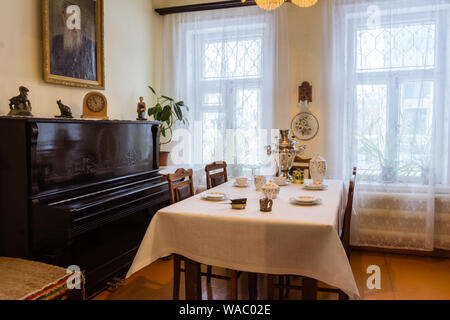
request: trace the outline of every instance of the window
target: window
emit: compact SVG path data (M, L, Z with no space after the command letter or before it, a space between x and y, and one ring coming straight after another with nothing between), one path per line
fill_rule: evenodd
M197 93L194 119L201 127L201 137L195 141L201 141L201 153L194 153L200 159L195 159L196 163L204 164L225 159L229 165L241 166L245 165L249 167L262 163L265 134L262 130L263 114L262 108L263 102L263 85L266 74L263 67L264 49L264 24L258 23L254 23L247 25L231 25L220 32L212 26L198 29L193 36L195 47L191 60L191 71L194 87Z
M445 95L441 69L445 71L446 34L446 20L436 13L432 19L422 17L417 13L412 13L405 9L396 16L395 23L384 18L381 12L381 22L375 26L371 26L365 21L349 19L348 30L347 60L350 71L348 80L354 118L355 146L353 150L361 178L367 181L382 182L421 183L430 170L433 141L444 135L444 108L442 104ZM448 168L443 160L435 172L443 174Z
M450 187L449 161L450 133L450 66L449 43L450 2L446 0L333 0L325 7L329 23L331 50L327 61L331 72L328 82L328 99L334 99L328 120L337 126L329 128L333 134L327 146L334 161L338 162L336 173L347 179L353 166L358 166L358 182L355 194L351 241L352 245L413 250L430 250L449 247L442 239L446 237L441 200L449 195Z

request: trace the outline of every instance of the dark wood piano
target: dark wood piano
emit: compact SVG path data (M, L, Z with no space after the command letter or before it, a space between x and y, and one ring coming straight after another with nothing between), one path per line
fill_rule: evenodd
M151 219L157 210L169 204L168 187L159 174L158 147L160 133L158 122L74 120L0 117L1 144L0 149L0 256L31 259L65 267L77 265L85 272L87 296L91 296L103 289L113 280L124 276L130 266Z

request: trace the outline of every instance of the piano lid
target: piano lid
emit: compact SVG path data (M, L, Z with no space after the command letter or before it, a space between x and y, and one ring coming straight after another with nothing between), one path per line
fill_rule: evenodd
M35 123L38 132L35 146L33 152L31 167L34 172L33 190L37 190L39 194L51 192L99 182L122 177L136 175L147 172L153 172L158 170L158 148L159 138L158 123L154 122L114 121L91 121L69 120L56 121L52 119L37 119Z

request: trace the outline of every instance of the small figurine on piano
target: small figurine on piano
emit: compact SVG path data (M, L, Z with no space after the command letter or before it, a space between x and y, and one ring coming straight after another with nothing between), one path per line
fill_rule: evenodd
M10 101L9 105L10 109L9 116L26 116L31 117L33 116L31 112L32 110L31 103L28 97L28 95L29 89L23 86L20 86L19 90L20 94L18 96L14 97L9 100Z
M136 120L142 121L146 121L147 119L145 118L146 108L146 104L143 97L141 97L140 96L139 101L137 108L138 117Z
M63 104L61 100L58 100L57 103L59 108L61 112L61 115L57 116L54 117L58 118L65 118L72 119L73 117L72 113L71 108Z

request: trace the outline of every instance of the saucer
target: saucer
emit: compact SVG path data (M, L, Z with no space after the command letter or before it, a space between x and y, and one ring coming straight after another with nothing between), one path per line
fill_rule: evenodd
M306 197L294 197L290 198L290 202L293 204L304 206L310 206L319 205L322 203L322 199L314 197L304 196Z
M294 198L297 202L307 203L311 203L314 202L318 200L318 198L311 196L298 196Z
M202 194L201 195L201 199L205 200L214 201L222 201L227 199L227 195L225 193L211 192L206 192Z
M245 185L239 185L235 182L233 185L233 187L242 188L246 188L250 186L250 183L248 183Z
M286 186L290 183L289 182L288 180L283 181L285 182L280 184L278 183L274 180L274 183L281 187L282 186Z
M304 188L308 190L324 190L328 189L328 185L322 184L316 184L308 183L306 184L305 184Z

